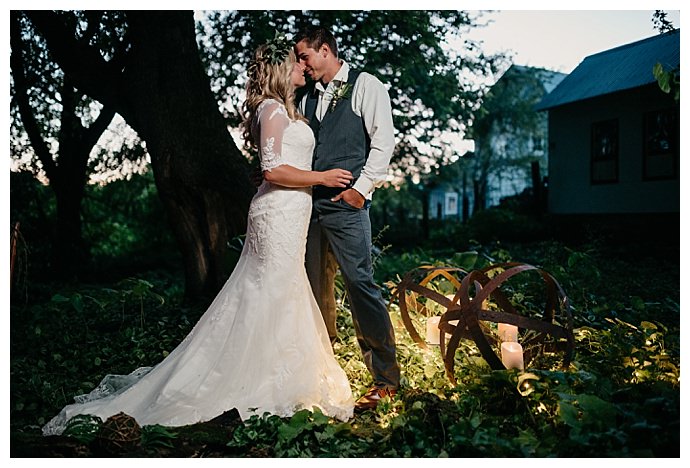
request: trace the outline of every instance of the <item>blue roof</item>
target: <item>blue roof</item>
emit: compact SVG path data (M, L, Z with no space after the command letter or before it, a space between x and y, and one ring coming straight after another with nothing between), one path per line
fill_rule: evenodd
M679 69L680 61L680 29L655 36L586 57L552 92L546 95L536 107L537 110L544 110L594 97L634 88L656 82L652 72L654 65L659 62L667 69Z

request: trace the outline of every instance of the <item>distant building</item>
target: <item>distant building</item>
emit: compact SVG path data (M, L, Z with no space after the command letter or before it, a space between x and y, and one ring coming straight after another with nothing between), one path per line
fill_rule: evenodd
M473 179L474 189L474 199L478 209L498 205L502 198L518 195L533 185L533 165L538 165L537 177L541 183L541 176L546 173L548 157L547 137L548 127L546 114L535 111L534 107L544 96L550 92L565 78L565 74L540 68L512 65L492 87L478 113L479 116L473 126L473 137L475 144Z
M426 211L430 220L452 220L465 222L469 219L474 198L472 183L472 174L473 152L467 152L453 163L443 166L439 174L429 178L425 185L426 192Z
M676 30L589 56L550 93L543 98L536 108L548 111L549 158L548 179L548 211L557 214L585 214L680 213L679 152L679 105L672 96L661 91L653 74L654 65L659 62L668 69L680 69L680 31Z
M432 219L444 220L448 219L459 220L461 215L460 198L459 194L450 187L437 187L429 192L429 218Z

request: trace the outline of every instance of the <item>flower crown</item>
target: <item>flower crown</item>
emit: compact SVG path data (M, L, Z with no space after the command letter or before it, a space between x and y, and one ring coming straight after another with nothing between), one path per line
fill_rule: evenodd
M269 40L266 44L267 48L265 57L269 64L273 65L281 63L285 60L293 46L292 42L284 35L276 31L273 39Z

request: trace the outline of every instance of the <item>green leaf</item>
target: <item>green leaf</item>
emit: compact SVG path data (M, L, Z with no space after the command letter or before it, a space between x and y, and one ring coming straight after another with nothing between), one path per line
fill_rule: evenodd
M520 450L524 456L533 456L536 450L540 443L540 441L534 434L531 430L523 430L519 429L519 435L514 439L518 444Z
M176 433L161 425L147 425L142 427L142 437L141 442L142 446L147 447L160 446L170 448L175 448L172 440L178 437Z
M578 404L584 415L584 419L589 425L594 423L602 427L608 427L616 425L616 416L618 412L617 408L612 404L594 395L587 395L583 394L578 396Z
M470 424L473 429L476 429L480 425L482 421L482 417L480 413L476 412L474 412L471 417L470 420Z
M633 309L638 311L642 311L645 309L645 305L644 301L641 297L637 296L632 296L631 299L631 304ZM644 324L643 327L644 329Z
M573 405L565 401L558 401L558 414L563 422L569 426L575 428L581 426L581 422L578 416L579 412L577 408Z
M69 420L63 433L63 435L75 438L81 442L87 444L94 440L102 421L99 417L91 415L77 415Z
M458 267L469 271L475 268L476 263L479 256L478 252L474 251L468 251L464 252L459 252L454 254L451 260L452 263Z
M669 93L671 89L670 80L670 75L664 73L664 74L660 75L657 80L660 88L663 92L668 93Z
M295 413L290 419L289 425L293 427L297 427L304 426L307 422L311 414L308 410L304 409Z
M437 372L438 371L438 367L432 363L427 363L424 367L424 374L427 379L432 379Z
M290 424L282 424L278 429L279 439L283 442L287 442L291 441L297 437L303 430L303 426L298 426Z
M316 426L321 426L329 424L330 418L323 414L319 407L313 407L311 414L312 423Z
M56 303L60 303L69 302L70 299L60 294L56 294L52 296L51 301Z
M83 300L81 294L74 294L71 299L71 303L73 307L77 312L82 313L83 311Z

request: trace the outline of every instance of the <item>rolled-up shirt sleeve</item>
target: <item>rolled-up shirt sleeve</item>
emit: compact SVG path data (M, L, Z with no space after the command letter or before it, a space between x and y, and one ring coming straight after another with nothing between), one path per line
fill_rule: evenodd
M353 89L353 111L362 118L370 139L370 149L368 157L359 177L352 187L367 198L371 198L372 191L386 179L395 144L394 130L391 105L388 93L382 82L372 75L365 73L361 73Z

